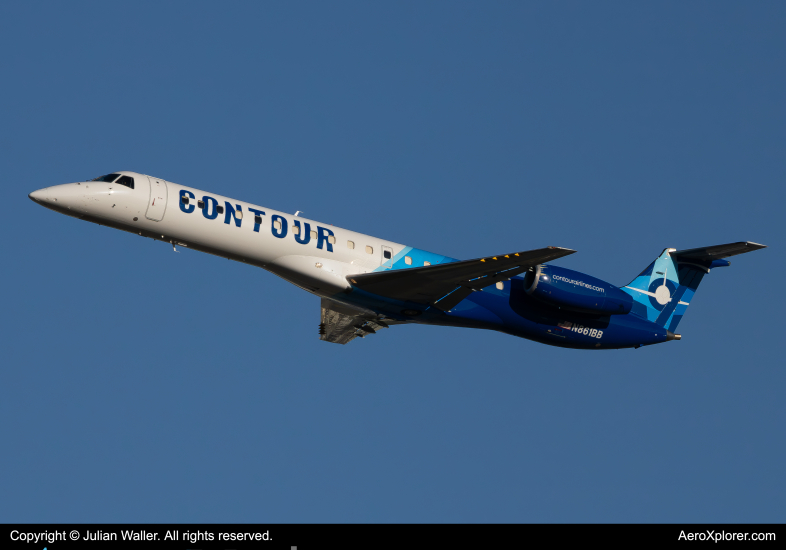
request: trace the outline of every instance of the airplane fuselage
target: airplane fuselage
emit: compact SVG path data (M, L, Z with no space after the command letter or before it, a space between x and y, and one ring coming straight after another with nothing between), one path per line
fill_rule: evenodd
M590 349L633 347L663 342L676 337L665 328L631 311L620 314L612 308L625 308L630 293L584 274L551 265L541 266L530 274L517 275L472 293L448 311L422 304L391 299L355 288L352 283L353 275L444 264L459 260L242 201L132 172L116 172L133 180L132 186L102 181L84 181L44 188L29 195L41 205L74 217L169 243L174 247L190 248L265 269L314 294L389 321L490 329L556 346ZM575 307L564 308L540 299L532 291L540 279L547 280L549 276L561 284L579 288L589 301L602 300L585 311ZM603 307L603 299L609 311L591 309Z

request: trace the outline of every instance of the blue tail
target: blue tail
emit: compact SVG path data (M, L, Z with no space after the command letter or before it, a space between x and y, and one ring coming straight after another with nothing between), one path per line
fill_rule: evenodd
M670 248L663 251L660 256L629 284L622 289L633 297L634 303L631 313L655 323L673 332L684 315L702 279L712 268L729 266L731 264L723 258L759 249L766 246L748 242L741 242L723 245L678 251Z

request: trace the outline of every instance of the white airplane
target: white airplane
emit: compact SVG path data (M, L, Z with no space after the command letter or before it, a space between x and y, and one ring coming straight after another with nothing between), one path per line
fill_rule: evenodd
M121 171L91 180L53 186L30 193L32 201L63 214L184 247L261 267L321 298L320 339L342 344L395 324L416 323L495 330L555 346L586 349L632 348L681 338L673 333L703 275L712 268L730 265L722 258L764 247L748 241L681 251L667 249L628 286L620 288L585 274L544 263L576 252L566 248L550 247L462 261L226 197L208 193L143 174Z

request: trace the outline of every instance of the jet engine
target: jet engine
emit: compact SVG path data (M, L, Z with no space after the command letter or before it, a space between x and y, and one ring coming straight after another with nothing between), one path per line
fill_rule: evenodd
M633 303L632 297L617 287L599 279L574 271L559 267L542 265L526 273L524 284L527 294L544 303L568 310L584 313L607 315L630 313Z

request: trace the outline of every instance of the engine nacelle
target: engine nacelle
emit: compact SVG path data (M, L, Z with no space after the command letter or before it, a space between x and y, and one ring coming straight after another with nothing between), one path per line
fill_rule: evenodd
M540 266L534 270L527 273L525 277L525 287L527 294L538 300L551 305L577 312L606 315L630 313L633 303L632 297L617 287L599 279L571 270L554 266Z

